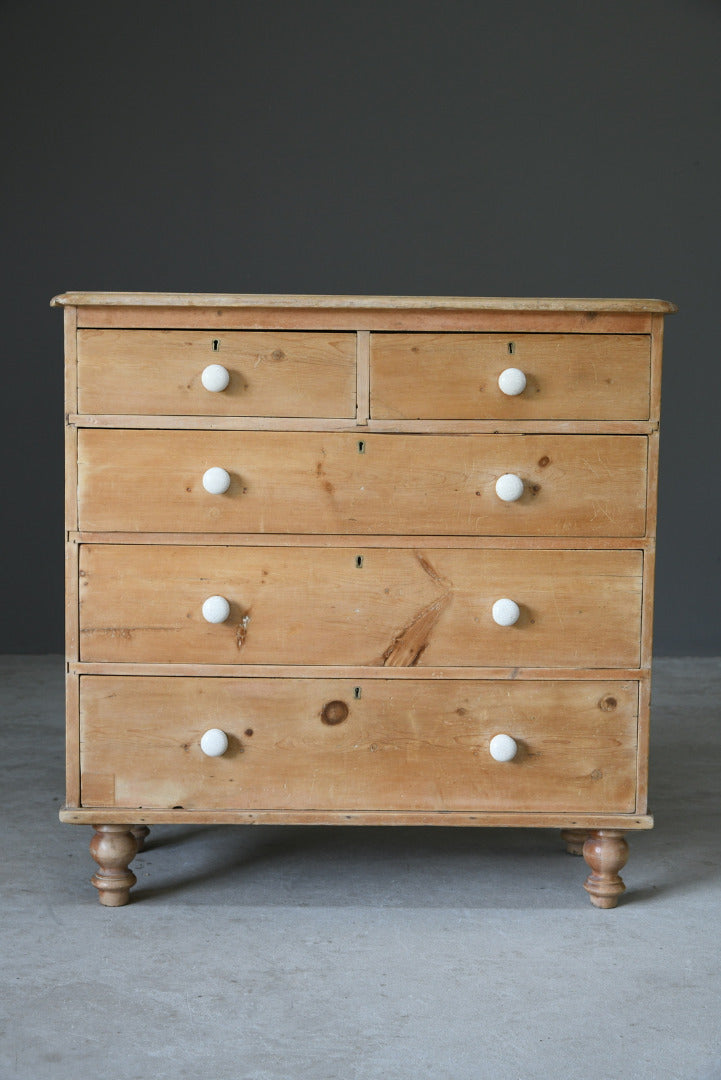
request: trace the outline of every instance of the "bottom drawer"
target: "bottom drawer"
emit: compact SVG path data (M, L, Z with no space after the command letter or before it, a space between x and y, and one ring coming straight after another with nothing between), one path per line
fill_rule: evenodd
M82 676L80 694L81 801L83 806L169 809L452 810L634 812L638 683L615 681L500 681L368 679L360 683L339 679ZM500 762L491 757L490 740L499 733L510 735L518 748L513 760ZM209 728L225 732L229 746L221 756L206 756L200 739Z

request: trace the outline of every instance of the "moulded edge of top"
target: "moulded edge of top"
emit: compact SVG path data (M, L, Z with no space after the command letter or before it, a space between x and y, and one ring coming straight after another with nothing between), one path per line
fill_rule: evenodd
M547 298L392 296L284 294L231 294L132 292L68 292L52 297L51 306L138 306L216 308L299 308L364 310L369 309L513 311L622 312L669 314L679 310L672 302L656 299L592 298Z

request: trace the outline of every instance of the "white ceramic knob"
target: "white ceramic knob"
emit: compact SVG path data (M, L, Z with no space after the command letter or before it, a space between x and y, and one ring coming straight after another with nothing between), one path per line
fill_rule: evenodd
M230 605L228 601L225 597L218 595L214 595L207 598L202 605L202 613L205 620L210 623L217 624L225 622L228 618L230 613Z
M220 392L226 389L229 384L230 379L230 375L227 369L221 365L217 364L210 364L202 371L201 378L202 385L207 391L214 392Z
M523 371L517 368L506 368L500 375L498 379L498 385L500 389L505 395L512 396L520 395L525 390L527 383L526 377Z
M221 494L226 492L230 485L231 479L229 474L225 469L218 467L211 467L203 475L202 482L204 489L211 494Z
M524 491L524 485L522 479L516 474L507 473L499 477L496 482L495 488L497 496L503 501L510 502L518 500L522 495Z
M517 742L510 736L506 734L498 734L491 739L489 746L489 750L493 759L498 762L508 762L514 759L518 750Z
M514 625L518 620L520 616L520 609L518 604L510 598L501 598L494 602L492 609L492 618L497 625L506 627Z
M228 736L220 729L214 728L206 731L201 738L200 745L202 751L206 756L215 757L221 756L228 750Z

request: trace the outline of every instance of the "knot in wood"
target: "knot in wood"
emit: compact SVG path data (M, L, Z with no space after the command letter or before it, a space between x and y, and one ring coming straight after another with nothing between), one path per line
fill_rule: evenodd
M342 723L347 717L349 713L348 705L344 702L339 700L335 700L326 703L321 712L321 719L323 723L332 726Z

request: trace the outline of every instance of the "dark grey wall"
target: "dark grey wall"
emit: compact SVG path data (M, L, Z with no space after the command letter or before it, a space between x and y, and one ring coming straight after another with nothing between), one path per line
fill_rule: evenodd
M5 240L2 298L4 584L0 621L0 652L45 652L62 648L62 316L46 306L53 293L71 289L662 297L682 307L667 323L656 637L658 654L721 653L719 566L719 337L721 146L721 5L711 0L510 1L259 3L6 3L0 4Z

